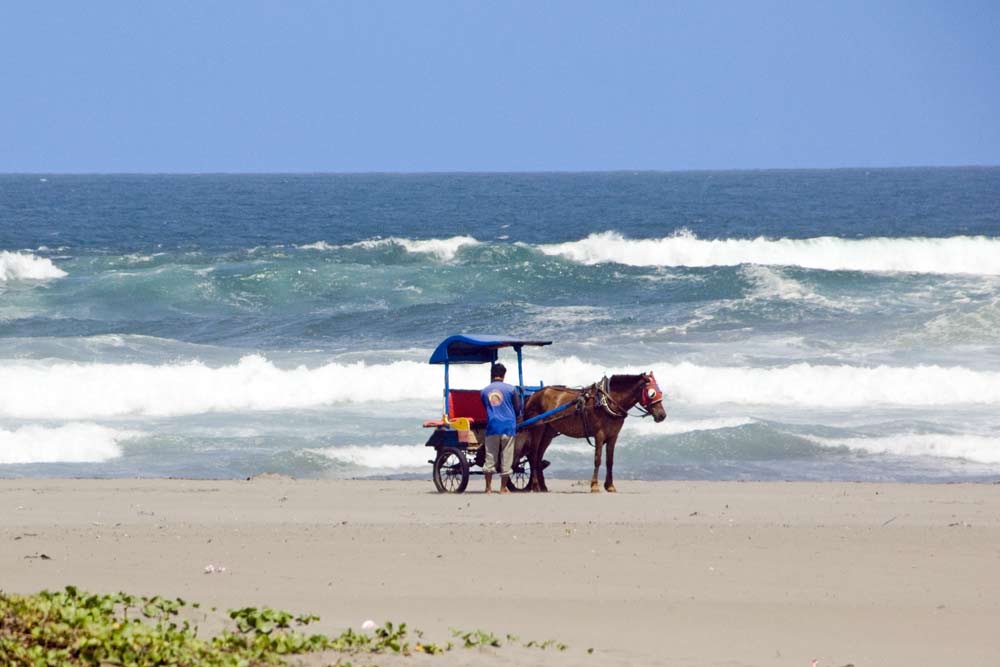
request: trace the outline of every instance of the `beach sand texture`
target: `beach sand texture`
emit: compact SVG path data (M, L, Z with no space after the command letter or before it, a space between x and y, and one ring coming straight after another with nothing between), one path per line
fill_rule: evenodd
M439 495L427 481L309 481L257 477L251 481L0 479L0 589L21 594L73 584L92 591L178 596L219 607L268 606L321 615L320 631L334 633L367 620L403 622L425 631L430 641L448 641L451 628L515 634L525 641L553 639L570 645L565 652L513 646L455 651L444 656L376 659L375 664L775 666L843 666L1000 665L1000 486L835 483L619 482L619 494L589 494L589 485L555 480L550 494L482 495L477 477L464 495ZM206 575L208 564L226 569Z

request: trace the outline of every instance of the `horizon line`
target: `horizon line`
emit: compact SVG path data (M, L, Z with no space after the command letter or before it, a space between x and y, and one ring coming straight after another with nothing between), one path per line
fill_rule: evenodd
M608 169L498 170L360 170L356 171L340 170L293 170L285 171L253 170L239 171L217 170L193 171L24 171L0 171L0 176L170 176L255 175L262 176L357 175L412 176L419 175L572 175L595 174L670 174L693 173L748 173L804 171L877 171L931 169L988 169L1000 167L1000 163L992 164L925 165L857 166L817 167L753 167L731 168L667 169L622 168Z

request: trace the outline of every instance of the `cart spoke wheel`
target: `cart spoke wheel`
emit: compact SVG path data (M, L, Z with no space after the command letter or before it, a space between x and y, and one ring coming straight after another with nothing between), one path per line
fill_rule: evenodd
M507 483L508 489L512 491L519 492L528 490L531 480L531 470L530 463L527 457L522 457L519 461L514 464L512 471Z
M439 450L434 464L433 477L437 491L445 493L461 493L465 491L469 480L469 466L464 451L450 447L443 447Z

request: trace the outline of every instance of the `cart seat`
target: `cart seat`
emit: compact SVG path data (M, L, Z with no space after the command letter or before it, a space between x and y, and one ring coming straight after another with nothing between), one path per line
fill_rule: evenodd
M448 419L454 419L462 417L468 418L474 428L485 426L487 420L486 407L481 403L481 390L468 390L454 389L449 391L448 402ZM432 420L424 422L424 427L436 427L444 425L443 420Z
M480 390L450 390L448 400L448 413L450 418L467 417L473 424L484 425L487 421L486 409L482 402Z

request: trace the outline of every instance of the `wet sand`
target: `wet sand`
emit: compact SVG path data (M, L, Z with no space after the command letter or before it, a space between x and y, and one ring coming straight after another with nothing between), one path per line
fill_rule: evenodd
M456 650L443 656L365 660L377 664L772 666L837 666L1000 665L1000 486L823 483L619 482L619 494L590 494L588 485L556 480L550 494L483 495L475 476L466 495L438 495L429 481L305 481L271 477L240 481L138 480L0 480L0 589L24 593L73 584L94 591L178 596L219 607L268 606L321 615L320 630L333 634L368 619L404 621L442 644L454 628L518 635L518 644L490 650ZM526 648L520 644L551 639L569 645L567 650ZM205 574L207 564L226 571Z

